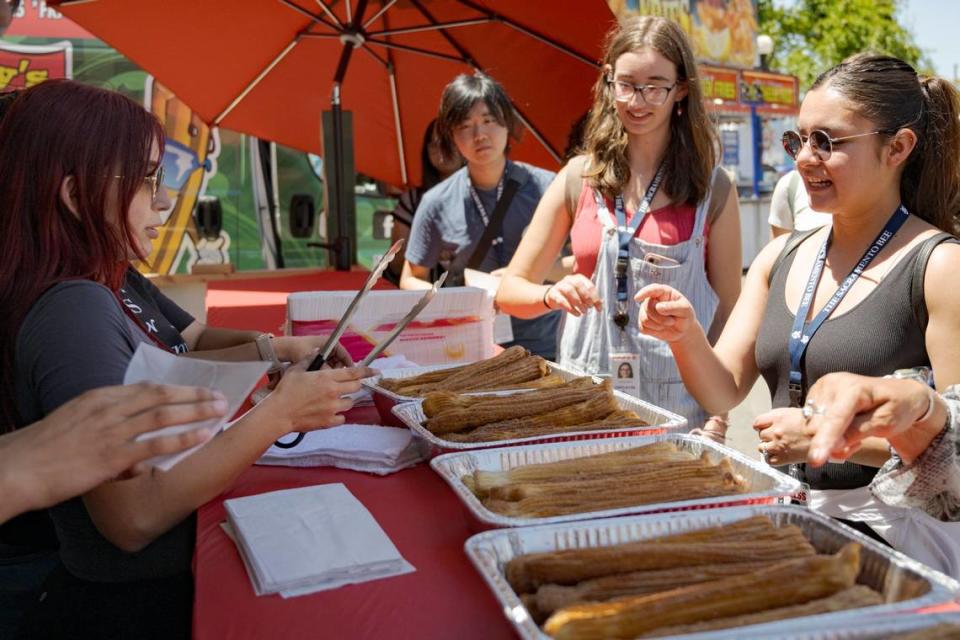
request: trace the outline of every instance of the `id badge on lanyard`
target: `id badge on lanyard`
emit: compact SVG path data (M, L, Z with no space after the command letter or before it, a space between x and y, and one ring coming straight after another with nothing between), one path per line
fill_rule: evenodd
M823 323L837 307L856 281L886 244L890 241L909 217L909 213L901 203L893 213L882 230L854 268L821 310L808 324L806 321L822 272L832 237L832 230L824 241L818 253L802 296L795 318L789 341L790 367L788 385L790 404L793 408L803 406L807 389L804 377L804 367L803 358L810 341Z
M614 389L635 397L640 397L640 354L625 352L612 352L609 356L611 379L612 385Z

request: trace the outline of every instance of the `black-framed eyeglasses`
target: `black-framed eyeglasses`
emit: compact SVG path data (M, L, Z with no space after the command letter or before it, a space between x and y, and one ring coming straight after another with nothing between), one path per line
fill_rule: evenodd
M670 92L676 87L678 82L666 87L652 84L638 85L622 80L607 79L607 83L611 86L614 98L619 102L630 102L637 93L641 93L640 94L645 103L656 106L664 104Z
M788 130L783 133L782 142L785 151L792 159L796 160L804 145L809 142L811 149L822 162L828 160L836 143L858 138L875 135L893 133L889 130L875 130L863 133L839 137L833 137L821 130L813 130L807 137L794 130Z
M144 181L150 185L152 203L156 203L160 189L163 184L165 172L163 167L161 164L153 174L144 177ZM121 175L118 175L113 177L118 179L125 178Z

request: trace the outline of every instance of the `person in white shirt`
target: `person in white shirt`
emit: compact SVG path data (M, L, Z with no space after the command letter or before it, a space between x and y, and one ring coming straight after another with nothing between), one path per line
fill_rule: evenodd
M772 238L795 231L804 231L832 224L832 214L814 211L810 206L809 198L799 173L794 168L778 180L773 192L768 220L770 225Z

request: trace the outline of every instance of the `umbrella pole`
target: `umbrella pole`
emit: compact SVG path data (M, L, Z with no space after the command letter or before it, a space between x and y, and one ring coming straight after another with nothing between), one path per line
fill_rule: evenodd
M352 124L348 114L343 114L340 96L340 82L334 82L331 100L331 111L323 114L325 139L324 154L330 161L325 163L326 179L326 193L328 217L328 241L325 245L332 253L332 264L338 271L349 271L354 263L354 249L355 223L353 193L353 160L352 153L348 154L344 142L344 130L349 127L352 132ZM334 222L334 228L330 228L329 220Z

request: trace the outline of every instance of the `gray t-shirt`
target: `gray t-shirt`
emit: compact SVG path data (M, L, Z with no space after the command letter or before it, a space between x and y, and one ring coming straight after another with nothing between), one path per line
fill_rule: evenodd
M150 340L123 311L117 298L106 287L88 280L62 282L51 288L34 304L21 325L16 344L15 373L17 406L23 425L28 425L44 417L68 401L91 389L122 383L126 367L139 343ZM95 527L80 498L74 498L51 508L50 513L57 531L62 561L69 571L82 579L106 582L117 582L165 577L189 570L195 539L195 517L189 517L136 554L124 552L105 539Z
M465 166L431 189L423 196L414 218L406 249L406 259L412 264L432 269L441 261L445 263L461 253L466 257L471 256L485 229L483 217L472 199L468 172ZM523 163L508 161L508 176L521 183L503 218L502 231L503 242L492 245L478 268L487 273L507 265L513 256L543 194L555 176L552 172ZM553 312L532 320L511 319L515 342L548 359L554 358L559 312ZM489 218L493 213L496 203L496 188L489 190L477 190Z

